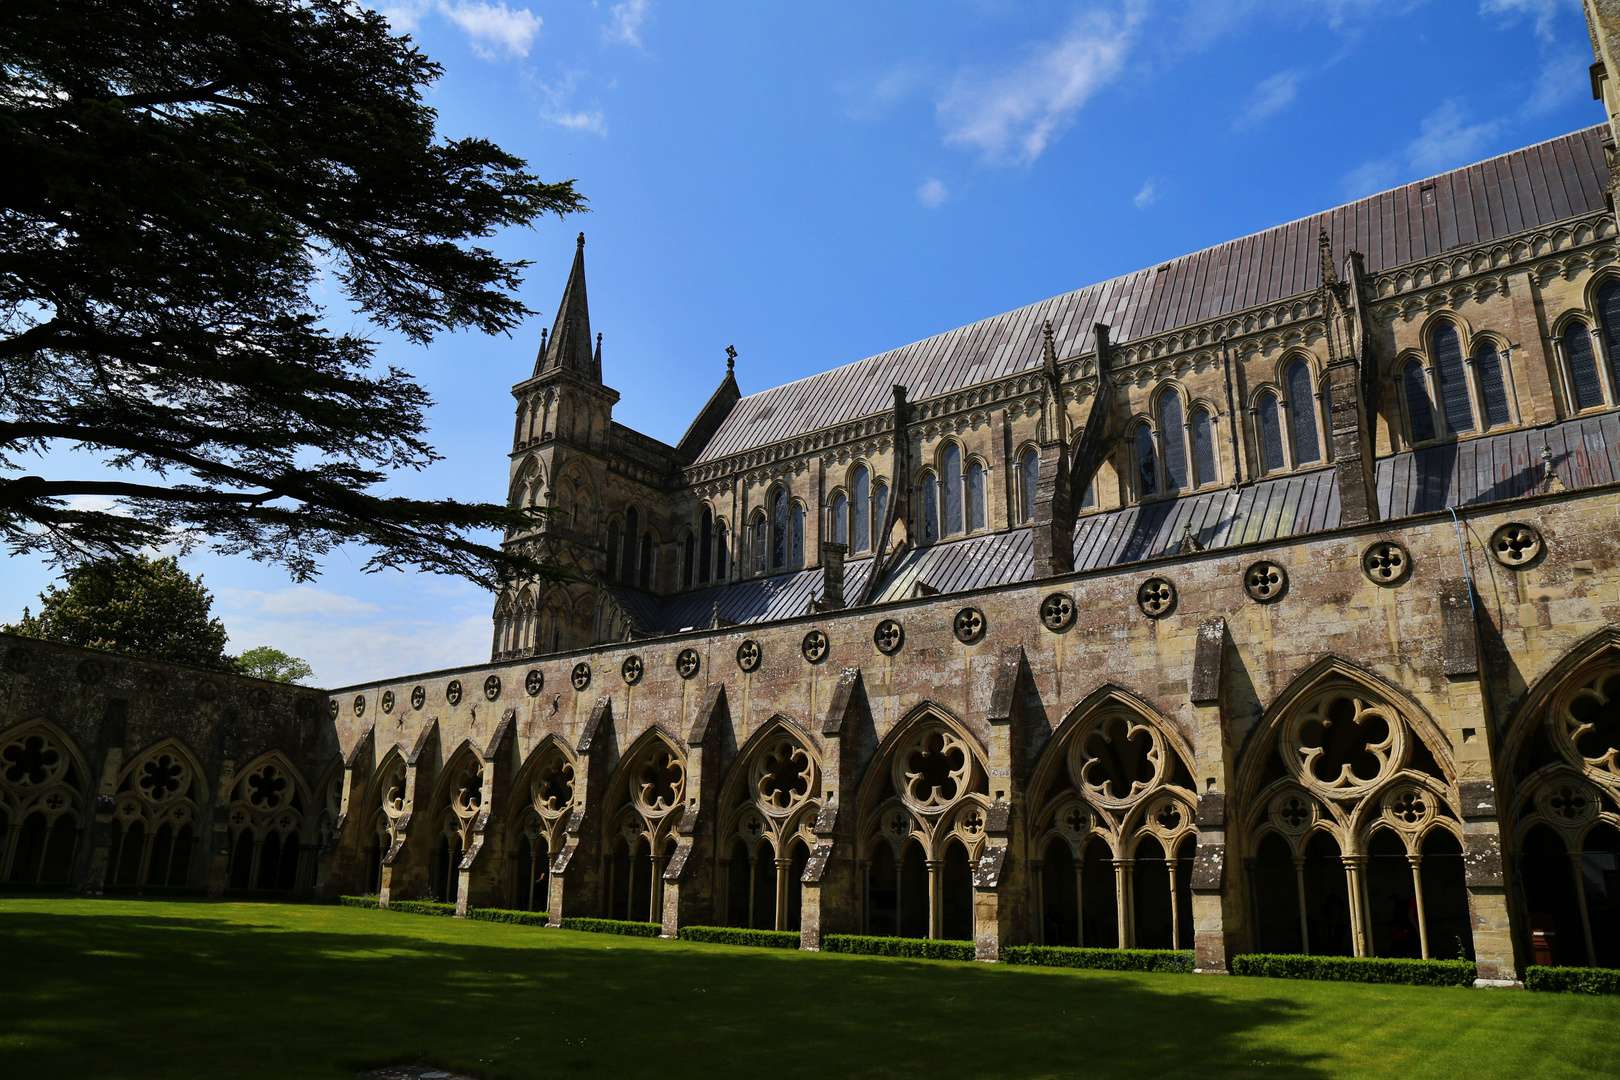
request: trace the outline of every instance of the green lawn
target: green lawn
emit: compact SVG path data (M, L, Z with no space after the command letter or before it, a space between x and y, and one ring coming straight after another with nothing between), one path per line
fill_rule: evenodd
M484 1078L575 1076L683 1078L1018 1077L1245 1077L1558 1078L1620 1075L1620 1000L1473 990L1348 985L1184 975L1135 975L824 955L637 939L333 907L29 898L0 900L0 1078L250 1078L339 1077L384 1064L422 1062Z

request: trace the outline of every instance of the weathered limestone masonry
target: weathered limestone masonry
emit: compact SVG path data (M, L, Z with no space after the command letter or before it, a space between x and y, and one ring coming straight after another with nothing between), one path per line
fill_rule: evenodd
M1476 958L1487 981L1517 980L1530 962L1620 967L1620 277L1613 198L1615 2L1588 0L1594 87L1612 121L746 397L732 369L674 447L616 424L586 298L583 239L531 375L517 384L510 498L553 511L536 533L507 537L569 568L567 583L511 582L496 599L491 663L313 692L6 638L0 741L1 878L88 888L322 889L589 916L788 929L812 950L831 932L973 940L982 960L1015 943L1193 949L1206 972L1244 951Z
M319 889L323 845L337 837L337 740L321 691L0 634L0 880L17 884L72 882L82 889L192 887L217 895L225 889Z

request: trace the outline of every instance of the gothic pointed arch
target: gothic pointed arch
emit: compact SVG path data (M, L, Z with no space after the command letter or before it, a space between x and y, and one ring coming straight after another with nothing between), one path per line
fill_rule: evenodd
M520 910L542 910L547 897L550 859L564 847L567 824L573 815L577 754L563 737L549 732L531 751L518 770L510 792L511 807L506 816L510 833L510 846L517 862L513 902Z
M236 773L227 810L227 825L230 847L227 880L231 888L281 890L309 887L313 880L316 820L310 816L318 813L309 788L296 766L278 749L257 756Z
M662 870L675 846L674 831L684 814L687 768L687 756L678 739L653 726L628 746L607 786L603 821L606 868L605 915L639 921L660 921L662 909Z
M1043 877L1041 931L1046 943L1111 947L1186 948L1192 944L1190 862L1196 842L1196 789L1191 768L1194 749L1175 724L1130 690L1109 683L1092 692L1061 721L1031 775L1031 837Z
M404 750L395 743L383 753L367 784L362 802L361 823L366 874L365 892L375 893L380 889L383 866L390 862L402 844L408 796L408 769Z
M16 724L0 734L0 835L0 880L24 882L61 882L69 880L77 850L77 841L85 826L90 770L74 741L51 721L40 718Z
M428 806L421 811L427 819L428 831L432 838L433 852L430 864L430 892L435 898L447 902L455 901L459 887L459 872L469 851L474 845L474 831L483 807L485 764L479 746L464 738L445 758L443 767L436 778Z
M114 834L107 881L117 885L170 884L189 880L191 856L199 839L199 810L208 803L209 790L206 775L197 757L181 740L172 737L161 740L131 756L117 779L114 800Z
M1398 687L1344 658L1330 655L1309 666L1274 699L1240 752L1236 785L1237 827L1253 892L1261 946L1276 951L1405 957L1433 956L1432 945L1451 951L1454 940L1472 941L1472 932L1462 859L1460 806L1450 745L1426 711Z
M822 760L818 744L803 727L779 713L758 727L740 749L722 784L719 797L718 891L727 924L787 930L799 930L804 865L815 845L814 823L822 805L819 794Z

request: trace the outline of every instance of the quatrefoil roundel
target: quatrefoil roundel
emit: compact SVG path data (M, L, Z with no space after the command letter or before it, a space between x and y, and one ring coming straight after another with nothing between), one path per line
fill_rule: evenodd
M391 714L394 710L396 699L392 690L388 690L383 693L380 700L380 707L385 714Z
M624 660L621 666L621 675L627 685L634 685L640 681L644 670L643 663L639 656L631 655Z
M1512 568L1522 567L1532 562L1541 552L1543 545L1542 537L1534 527L1520 523L1510 523L1500 527L1493 532L1489 544L1492 555L1500 564Z
M541 693L544 687L544 675L539 669L531 669L525 677L525 690L528 696L534 697Z
M1174 611L1177 601L1177 593L1174 584L1168 579L1161 577L1152 577L1143 582L1138 591L1138 601L1140 609L1150 618L1157 619L1167 616Z
M364 715L366 708L366 700L363 694L358 695L354 698L352 707L355 717L361 717Z
M411 695L411 702L413 709L419 710L424 707L426 695L425 687L418 685L413 688Z
M701 659L696 650L687 647L679 653L676 659L676 668L679 675L684 679L691 679L697 675L701 667Z
M1040 618L1044 626L1051 631L1060 633L1070 628L1075 620L1077 612L1072 598L1066 593L1054 593L1045 598L1040 607Z
M759 668L762 658L762 651L758 643L748 638L740 644L736 652L736 658L739 669L745 672L753 672Z
M459 705L462 698L463 689L460 680L453 680L447 685L446 692L446 700L452 706Z
M198 683L196 690L197 700L205 702L212 702L218 697L218 686L211 680L205 679Z
M576 664L571 673L571 682L576 691L583 691L589 687L592 675L591 669L588 663L582 661Z
M874 631L874 642L879 651L885 655L892 655L899 651L903 644L904 638L904 631L900 623L892 619L884 619L876 627Z
M1362 569L1368 579L1378 585L1394 586L1403 582L1411 571L1411 556L1404 546L1393 541L1379 541L1369 546L1364 552L1362 558Z
M6 668L14 673L25 673L32 667L32 657L28 650L21 647L12 647L6 654Z
M830 642L826 634L818 629L807 632L801 643L801 650L805 659L811 663L818 663L825 659L830 649Z
M501 679L496 675L492 674L485 678L483 686L483 693L487 700L492 701L496 700L500 695L502 687Z
M86 659L77 666L77 676L81 683L92 685L98 683L101 679L103 671L102 665L98 661L91 659Z
M328 709L331 719L336 720L340 712L340 703L335 699L330 699L328 703Z
M965 644L973 644L982 639L988 627L984 614L980 609L969 607L958 611L953 620L953 633L957 640Z
M1280 600L1286 593L1288 586L1288 577L1286 569L1280 565L1270 561L1264 560L1253 564L1244 571L1243 582L1245 590L1250 597L1258 603L1267 604Z

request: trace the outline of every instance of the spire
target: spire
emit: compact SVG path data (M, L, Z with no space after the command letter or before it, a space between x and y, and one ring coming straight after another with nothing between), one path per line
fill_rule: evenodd
M593 356L583 260L584 238L582 231L578 237L574 260L549 338L543 338L543 347L536 364L534 375L554 370L566 370L580 377L599 382L601 377L599 367L600 349Z

